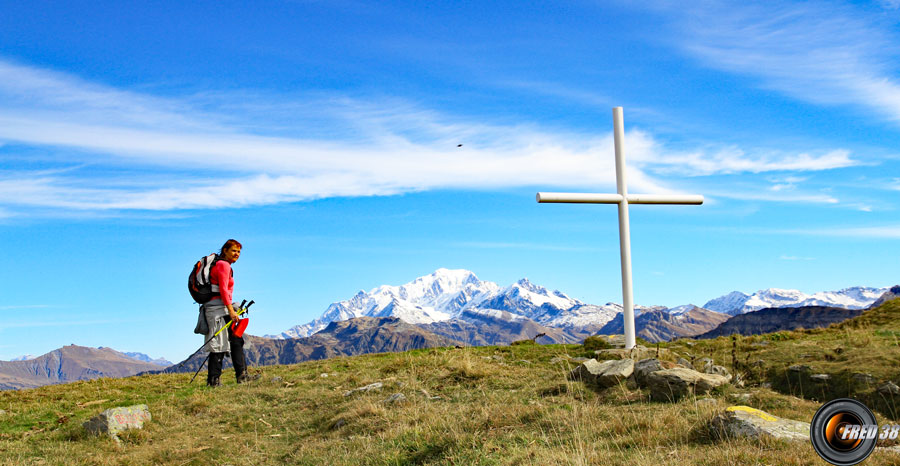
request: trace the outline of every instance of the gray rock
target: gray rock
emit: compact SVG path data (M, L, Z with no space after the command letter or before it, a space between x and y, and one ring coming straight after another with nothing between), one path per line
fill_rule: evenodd
M827 383L831 378L832 377L828 374L815 374L810 376L810 379L815 382L820 383Z
M584 357L575 357L573 358L569 358L570 362L577 363L582 363L587 361L591 359Z
M385 400L385 403L390 404L396 404L403 403L407 401L407 399L405 395L401 393L393 393L389 398Z
M275 376L273 377L272 378L272 382L279 383L283 381L283 378L279 376Z
M691 362L686 359L682 357L681 357L676 360L676 363L682 366L687 369L694 370L694 367Z
M900 395L900 386L899 386L891 381L889 381L877 388L877 392L883 395L888 396L895 396Z
M655 358L657 353L655 348L648 348L642 345L636 345L631 349L627 349L621 348L596 350L595 353L598 360L618 359L631 359L635 361L648 358ZM670 354L669 350L664 348L660 348L658 353L662 356L666 356Z
M737 393L739 394L734 394L730 397L738 401L743 403L747 403L751 400L752 396L750 393Z
M768 341L759 341L761 342L757 342L751 343L752 348L753 347L765 347L770 345L770 342Z
M343 396L348 397L357 393L363 393L375 390L381 389L384 385L380 382L376 382L371 384L351 390L345 392Z
M807 373L811 372L811 367L807 365L803 365L797 364L789 367L788 366L788 371L790 372L804 374L802 373Z
M119 441L117 434L128 429L142 429L145 422L149 422L152 418L151 414L146 404L132 405L134 406L111 408L106 410L82 424L89 433L96 435L100 435L105 434L117 441Z
M630 359L614 360L610 360L600 363L594 359L590 359L571 371L569 375L570 379L583 381L603 388L612 386L631 376L634 370L634 361Z
M707 397L707 398L698 399L696 402L698 405L702 405L706 406L715 405L718 403L716 399Z
M725 377L731 380L732 376L726 367L718 365L711 364L704 367L703 373L710 374L720 375Z
M695 370L701 371L708 374L707 369L711 367L716 363L710 358L701 358L695 362L694 366Z
M646 384L646 380L650 373L663 369L663 368L659 360L654 358L650 358L646 359L643 359L634 364L633 378L639 387L644 387Z
M866 385L872 385L876 383L876 379L870 374L866 373L854 373L851 377L853 381L859 384Z
M554 357L554 358L550 360L550 364L557 364L564 363L569 361L569 357Z
M728 379L724 376L711 374L703 374L690 369L678 367L671 369L660 370L651 373L647 378L647 386L650 390L652 399L663 401L667 400L676 401L685 396L703 394L728 383Z
M763 411L745 406L732 406L713 418L710 423L712 430L722 438L745 437L757 438L764 437L773 437L779 439L809 441L810 423L776 417Z

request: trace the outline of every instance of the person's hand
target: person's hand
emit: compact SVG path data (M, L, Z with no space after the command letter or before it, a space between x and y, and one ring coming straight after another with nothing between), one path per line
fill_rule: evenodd
M239 318L237 313L233 311L229 313L230 320L234 323L238 322Z

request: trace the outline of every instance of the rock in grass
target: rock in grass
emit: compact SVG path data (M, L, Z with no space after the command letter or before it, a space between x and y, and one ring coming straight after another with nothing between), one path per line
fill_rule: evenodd
M376 382L371 384L351 390L345 392L343 396L348 397L357 393L362 393L381 389L384 385L380 382Z
M889 381L884 384L878 387L877 392L883 395L888 396L895 396L900 395L900 386L890 381Z
M732 406L712 419L710 425L714 433L722 438L735 437L749 437L753 438L770 437L780 439L809 441L810 424L808 423L789 419L779 418L763 411L745 406Z
M679 357L676 361L676 363L682 366L687 369L694 370L694 367L691 362L686 359L682 357Z
M646 384L651 393L651 399L663 401L676 401L685 396L705 394L714 389L727 383L729 379L721 375L709 374L703 374L690 369L676 367L676 368L657 371L650 373L646 380Z
M594 359L591 359L586 361L569 373L570 379L579 380L596 385L602 388L610 387L631 376L634 370L634 362L632 359L610 360L601 363Z
M84 428L90 433L94 435L100 435L105 434L118 441L117 434L128 429L142 429L144 422L149 422L152 417L146 404L142 404L125 407L109 408L83 424Z
M407 399L405 395L401 393L395 393L392 395L387 399L385 401L386 404L398 404L403 403L407 401Z
M730 380L732 377L729 371L726 367L718 365L713 364L705 366L703 372L707 374L712 374L724 376Z

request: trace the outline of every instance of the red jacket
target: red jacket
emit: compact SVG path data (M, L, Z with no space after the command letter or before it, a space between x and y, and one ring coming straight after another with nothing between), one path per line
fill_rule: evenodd
M232 304L232 299L234 284L232 269L230 263L224 260L218 260L210 272L210 283L219 287L219 297L212 298L212 300L221 299L224 305Z

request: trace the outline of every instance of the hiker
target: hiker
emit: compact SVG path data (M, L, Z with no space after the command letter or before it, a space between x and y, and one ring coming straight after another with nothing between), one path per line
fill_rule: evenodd
M224 359L230 349L230 355L235 371L237 383L242 383L248 380L246 372L246 365L243 348L244 341L242 337L233 336L230 326L227 332L221 332L213 339L213 335L229 322L238 322L238 315L233 306L232 299L234 284L232 265L240 256L242 247L241 243L233 239L229 239L222 247L219 254L219 259L212 268L210 272L210 281L214 287L218 287L218 295L203 305L204 313L208 326L206 350L210 353L209 358L207 386L221 386L220 378Z

